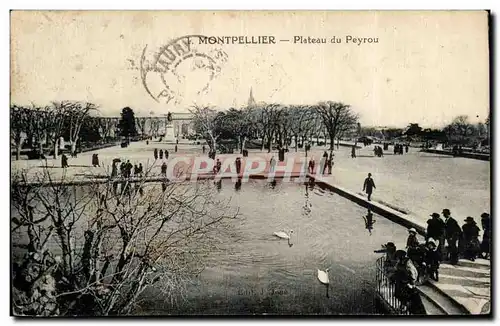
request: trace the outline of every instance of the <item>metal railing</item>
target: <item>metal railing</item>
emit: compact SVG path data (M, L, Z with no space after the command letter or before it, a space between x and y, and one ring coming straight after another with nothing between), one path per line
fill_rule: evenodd
M393 313L400 315L410 315L408 309L395 297L396 287L395 283L391 281L388 275L387 265L386 260L386 256L377 259L376 264L376 291L380 299L384 301L387 306L391 309Z

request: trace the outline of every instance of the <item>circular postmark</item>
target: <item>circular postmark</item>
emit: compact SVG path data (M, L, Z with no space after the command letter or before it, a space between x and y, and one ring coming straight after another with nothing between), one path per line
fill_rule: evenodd
M156 101L160 103L170 103L179 104L186 100L192 100L201 95L206 94L209 89L211 81L213 80L220 74L222 67L227 60L227 54L221 49L209 44L206 37L201 35L188 35L174 39L166 45L162 47L149 58L147 56L147 45L143 50L140 62L140 68L142 83L147 93Z

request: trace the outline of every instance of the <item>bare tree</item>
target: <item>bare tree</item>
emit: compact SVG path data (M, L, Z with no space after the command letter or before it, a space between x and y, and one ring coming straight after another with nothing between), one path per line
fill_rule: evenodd
M98 130L100 135L102 139L106 140L110 138L113 130L116 126L113 125L113 118L99 117L97 119Z
M200 273L204 266L202 257L217 245L214 237L231 236L230 229L231 220L237 216L237 209L229 207L227 202L217 200L211 182L192 184L168 182L147 183L148 179L142 177L111 179L86 185L68 185L69 179L53 180L48 172L29 179L24 171L13 175L11 186L11 204L12 210L11 225L13 249L13 306L15 315L118 315L131 314L151 286L163 291L163 298L167 301L180 295L189 278Z
M31 118L30 110L24 107L12 105L10 109L11 129L11 137L14 143L16 150L16 160L20 160L20 155L22 144L28 132L30 118Z
M72 153L76 151L76 145L79 139L80 135L80 130L83 122L85 118L89 116L89 112L97 109L96 105L88 102L84 103L76 102L70 102L66 101L61 103L55 104L64 110L61 112L65 118L65 126L69 131L69 139Z
M347 130L355 127L358 120L358 115L351 110L350 106L339 102L327 101L328 102L323 102L314 107L316 111L319 115L322 120L324 125L328 132L330 140L330 152L332 152L334 148L334 140L339 136L339 132L343 133Z
M217 112L217 111L207 106L201 106L195 105L189 110L193 115L193 122L194 128L197 132L205 137L210 148L212 152L216 152L216 147L217 141L220 135L218 131L217 125L219 122L218 118L220 117Z
M298 148L299 138L300 136L303 142L303 138L307 132L308 122L313 118L314 112L310 110L308 106L301 105L299 106L292 106L288 109L291 111L290 114L292 120L290 126L290 135L294 137L295 145L295 151L297 152Z
M156 118L150 118L150 131L154 137L157 137L158 135L161 123L160 119Z
M282 106L278 104L272 103L274 104L267 104L262 108L261 117L261 124L263 128L263 149L264 147L264 137L266 141L268 149L268 153L271 152L272 147L273 139L278 129L280 123L280 119Z
M136 120L136 124L141 134L141 135L145 135L146 123L147 118L141 117L136 117L135 120Z

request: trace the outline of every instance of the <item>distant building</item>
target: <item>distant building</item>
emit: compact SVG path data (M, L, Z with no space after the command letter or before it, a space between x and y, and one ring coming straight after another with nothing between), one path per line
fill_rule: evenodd
M251 87L248 101L248 106L251 107L255 106L256 104L256 102L253 95L253 91Z

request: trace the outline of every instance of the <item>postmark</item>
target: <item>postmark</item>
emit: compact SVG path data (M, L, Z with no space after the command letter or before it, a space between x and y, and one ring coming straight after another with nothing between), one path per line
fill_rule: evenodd
M224 65L228 59L227 54L219 47L198 41L205 36L199 35L188 35L186 36L178 37L156 51L153 50L152 55L148 55L148 45L144 48L140 62L140 70L142 83L146 91L153 99L159 103L167 103L180 104L187 100L191 100L207 93L210 87L210 83L220 74Z

